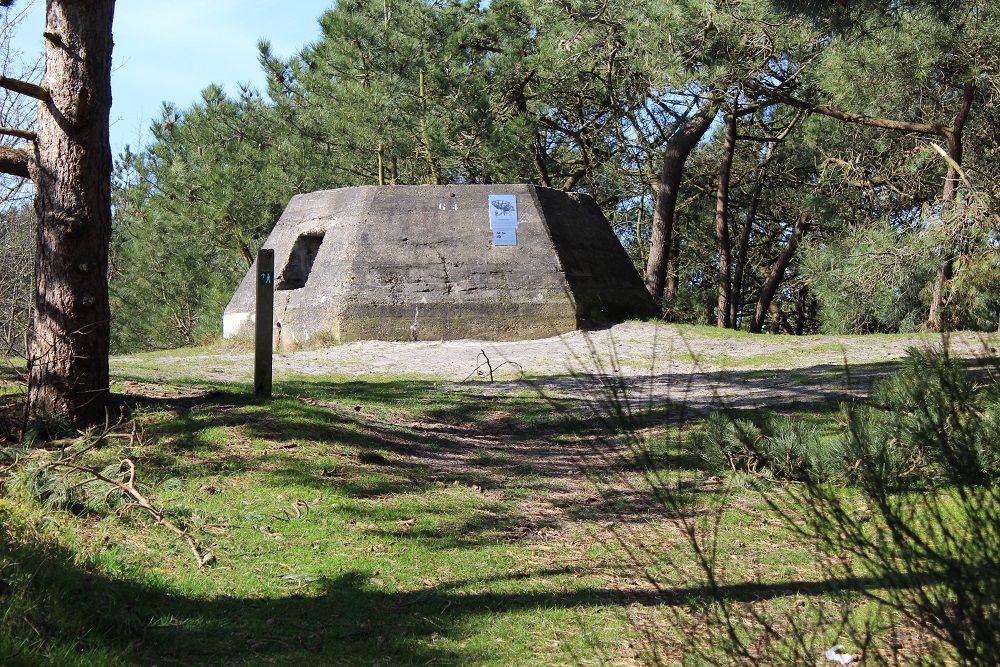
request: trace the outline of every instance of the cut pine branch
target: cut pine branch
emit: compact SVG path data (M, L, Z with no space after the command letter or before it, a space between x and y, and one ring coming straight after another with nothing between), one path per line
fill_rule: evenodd
M153 518L156 524L164 527L185 541L196 561L198 569L202 571L216 559L210 552L203 552L197 543L187 530L173 523L167 519L162 511L155 508L149 500L139 491L135 483L136 469L134 462L129 459L122 459L120 463L120 469L124 476L125 480L117 480L103 474L98 470L67 462L56 462L51 464L51 468L60 468L89 475L98 480L128 495L136 506L145 511Z
M0 135L17 137L29 141L37 141L37 134L33 131L16 128L0 127Z
M0 146L0 173L3 173L24 178L31 178L30 172L29 168L32 160L31 154L22 149L16 149Z
M28 82L4 76L0 76L0 87L4 88L13 92L32 97L46 103L50 101L51 97L48 91L41 86Z

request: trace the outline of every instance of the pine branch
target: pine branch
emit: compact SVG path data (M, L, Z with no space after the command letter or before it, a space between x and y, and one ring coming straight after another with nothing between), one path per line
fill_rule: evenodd
M0 135L3 135L16 137L30 141L37 141L37 134L33 131L16 128L0 127Z
M17 79L0 76L0 87L21 94L32 97L46 103L50 101L51 97L48 91L44 88L38 85Z
M24 178L31 178L29 167L32 160L31 155L26 151L22 149L16 149L0 146L0 173L3 173Z
M195 559L199 570L204 571L207 566L215 561L215 556L209 552L202 553L197 543L187 530L178 526L167 519L162 511L155 508L149 500L139 491L135 484L136 470L134 462L129 459L122 459L120 463L121 469L126 476L124 481L115 480L104 475L98 470L67 462L58 461L51 464L51 468L61 468L89 475L102 482L130 496L136 505L151 515L157 525L161 525L175 534L186 542Z
M757 92L766 96L775 101L812 113L816 113L846 122L884 129L942 136L947 136L951 129L935 124L911 122L870 116L848 112L822 105L804 101L770 87L754 83L750 87Z

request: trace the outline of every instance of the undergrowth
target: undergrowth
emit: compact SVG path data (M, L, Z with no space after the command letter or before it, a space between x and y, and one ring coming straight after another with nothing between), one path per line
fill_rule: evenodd
M132 419L102 433L0 448L0 653L2 664L571 664L600 663L814 665L838 643L870 664L988 663L997 630L997 573L1000 569L996 480L998 399L995 376L967 370L941 354L915 353L899 375L876 387L871 401L778 414L737 410L708 416L628 402L629 387L601 385L613 395L588 402L585 389L547 398L476 380L453 392L418 377L361 382L345 377L290 377L267 403L246 397L250 388L223 382L171 386L123 380L119 390L147 392L129 397ZM199 570L182 535L190 536L216 559ZM144 509L129 485L160 515Z
M709 595L699 608L701 633L684 641L685 663L723 665L811 665L829 651L829 660L873 664L956 664L982 666L1000 664L1000 488L997 463L1000 441L1000 373L987 360L970 370L943 350L912 350L901 371L875 386L870 400L846 404L839 416L820 426L800 416L731 412L711 415L688 442L708 473L725 477L679 477L646 467L641 480L657 500L664 521L682 535L693 560L662 554L653 535L617 530L617 539L628 546L631 567L657 587L684 574L697 580ZM776 553L795 547L815 553L823 575L814 583L799 583L826 594L806 597L793 606L766 604L734 594L734 582L746 581L747 573L733 563L728 527L740 517L732 511L746 500L744 489L754 489L762 520L779 524L787 542L771 546ZM668 642L669 625L649 625L642 625L652 650ZM648 453L663 447L632 435L628 448ZM767 596L770 586L746 583ZM759 539L767 532L755 526L752 539ZM852 650L842 654L841 640Z

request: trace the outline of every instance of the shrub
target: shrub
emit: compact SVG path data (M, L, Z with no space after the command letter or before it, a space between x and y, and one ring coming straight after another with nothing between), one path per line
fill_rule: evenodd
M906 664L957 664L975 666L1000 665L1000 373L981 362L974 367L950 357L945 349L911 351L901 371L875 386L870 400L846 410L846 427L840 435L826 438L806 422L782 417L715 415L691 442L696 453L715 471L726 469L761 477L799 481L777 490L771 486L760 496L788 531L820 554L831 590L855 591L891 611L891 623L918 630L938 643L924 646L920 655L906 654ZM812 622L813 604L784 617L733 603L715 583L723 579L725 565L716 558L716 539L725 504L697 520L684 518L681 495L663 487L661 495L685 531L713 598L705 618L712 645L723 645L731 663L762 664L761 650L746 637L771 636L782 645L766 652L783 664L798 663L784 655L797 647L812 647L831 623L865 651L867 664L897 664L903 659L892 641L878 645L888 628L874 614ZM848 595L839 592L847 610L855 603ZM709 656L709 664L729 664Z
M916 485L955 484L980 486L995 483L1000 473L1000 391L997 384L964 369L943 351L912 350L902 371L875 387L869 404L854 411L845 445L852 459L858 482L868 488L904 488Z
M875 583L864 594L885 604L942 642L945 657L966 665L1000 665L1000 489L997 459L1000 442L1000 386L996 372L972 372L940 351L911 351L904 370L875 389L871 403L851 412L845 448L855 462L852 471L871 521L859 521L857 502L817 479L811 479L793 494L795 507L803 508L808 519L803 525L800 512L783 511L786 523L839 563L834 574L843 579L868 578Z
M844 477L846 466L843 443L836 439L823 436L817 427L794 417L763 415L739 418L717 412L708 418L702 431L692 436L692 445L695 451L706 463L710 469L717 472L728 470L739 473L762 474L781 480L802 480L808 478L830 481Z

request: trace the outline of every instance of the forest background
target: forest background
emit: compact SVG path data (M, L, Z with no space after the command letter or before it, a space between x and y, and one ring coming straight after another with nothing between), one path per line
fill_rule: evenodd
M757 331L858 333L956 329L996 330L1000 319L1000 231L994 205L997 187L997 81L1000 8L988 1L823 2L667 0L639 3L623 0L342 0L320 17L321 38L286 60L275 55L265 40L258 47L268 90L245 88L232 97L213 85L187 110L165 104L147 147L118 155L115 167L111 274L114 352L200 344L218 337L222 310L290 197L298 193L359 184L530 183L589 193L596 199L669 319ZM22 187L10 182L0 233L5 250L0 281L1 342L11 354L22 350L30 312L34 218ZM27 110L11 100L0 109L5 126L21 126Z

